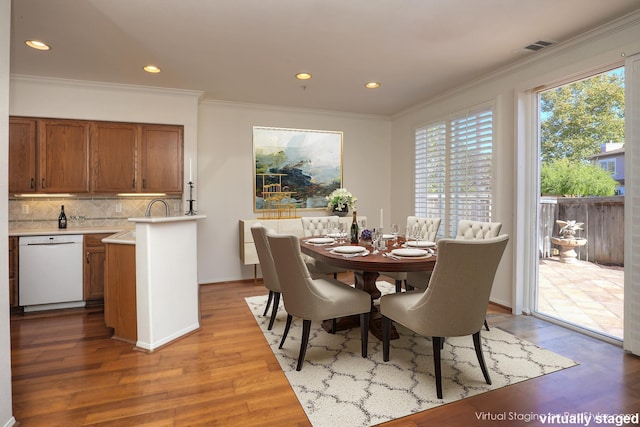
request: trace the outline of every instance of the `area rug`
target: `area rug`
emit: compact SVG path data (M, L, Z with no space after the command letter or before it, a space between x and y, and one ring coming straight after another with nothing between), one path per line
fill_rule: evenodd
M322 329L319 322L313 322L306 357L301 372L295 371L300 344L302 319L294 319L283 349L278 348L286 319L286 313L281 303L277 318L271 331L267 330L268 316L262 317L267 296L245 298L313 427L356 426L371 426L509 385L577 365L574 361L546 350L494 327L481 333L485 359L493 384L486 385L478 364L471 337L447 338L442 354L443 399L437 399L433 368L432 345L430 339L419 336L400 325L396 325L400 338L392 341L389 362L383 362L381 341L369 335L368 358L362 358L360 351L360 330L355 329L329 334ZM395 286L383 281L376 283L383 294L393 292Z

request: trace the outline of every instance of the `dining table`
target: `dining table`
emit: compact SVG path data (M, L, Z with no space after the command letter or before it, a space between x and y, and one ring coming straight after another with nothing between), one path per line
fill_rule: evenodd
M426 243L417 247L405 247L411 243L399 238L395 247L393 239L384 239L384 250L375 250L370 242L362 241L357 244L340 244L336 239L328 238L302 238L300 242L301 252L321 262L346 269L354 272L355 287L368 293L371 297L371 307L369 327L371 334L382 340L382 333L381 316L375 302L382 294L375 284L381 272L395 272L432 271L437 260L437 252L435 244ZM334 320L327 320L323 322L323 328L329 332L348 329L359 326L359 316L350 316ZM391 339L398 339L398 333L392 325ZM335 331L332 329L335 323Z

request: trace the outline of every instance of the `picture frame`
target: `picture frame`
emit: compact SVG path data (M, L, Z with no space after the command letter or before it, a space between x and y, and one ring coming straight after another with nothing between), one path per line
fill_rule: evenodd
M343 131L330 131L254 126L253 131L254 177L254 212L263 212L272 208L269 204L269 193L277 189L281 194L281 205L287 204L297 210L325 209L327 204L326 197L334 190L342 187L343 170L342 155ZM293 213L285 216L297 216Z

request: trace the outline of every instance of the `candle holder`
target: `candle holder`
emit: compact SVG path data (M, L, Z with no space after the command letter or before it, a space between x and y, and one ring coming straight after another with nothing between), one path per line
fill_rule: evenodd
M189 203L189 209L185 214L185 215L192 216L197 214L197 211L194 210L193 207L195 201L193 198L193 190L194 184L191 180L188 182L189 186L189 199L187 200Z

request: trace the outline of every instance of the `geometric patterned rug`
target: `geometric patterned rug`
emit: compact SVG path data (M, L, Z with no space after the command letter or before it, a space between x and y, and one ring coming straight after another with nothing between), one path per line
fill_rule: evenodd
M268 331L268 316L262 317L267 296L245 298L313 427L356 426L371 426L499 388L574 366L576 362L551 352L494 327L481 333L485 360L493 385L486 384L477 361L471 337L447 338L441 354L442 364L443 399L438 399L436 393L431 340L416 334L400 325L395 325L401 338L391 341L390 362L382 361L382 342L373 336L369 336L368 357L362 359L360 351L360 331L355 329L329 334L322 329L319 322L312 322L310 340L301 372L295 370L300 345L302 320L295 317L283 349L278 349L286 319L282 301L273 329ZM376 283L383 294L393 292L395 286L383 281Z

